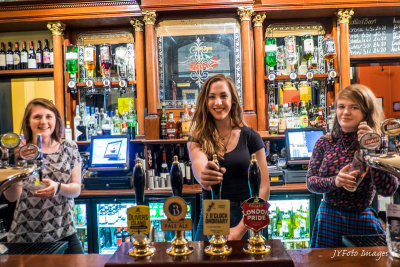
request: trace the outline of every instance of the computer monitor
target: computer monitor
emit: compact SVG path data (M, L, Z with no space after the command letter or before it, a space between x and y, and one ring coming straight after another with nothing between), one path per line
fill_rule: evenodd
M104 136L93 136L91 140L90 153L90 159L88 168L89 170L106 171L125 171L129 170L129 141L128 136L120 135L113 136L109 135Z
M285 133L286 140L287 160L287 164L290 165L304 164L308 164L312 154L315 144L320 137L324 135L324 130L320 128L301 128L299 129L287 129Z

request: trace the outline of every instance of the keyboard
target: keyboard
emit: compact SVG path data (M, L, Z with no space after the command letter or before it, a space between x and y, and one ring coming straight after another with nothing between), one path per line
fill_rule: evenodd
M377 235L352 235L342 236L342 240L343 244L347 247L368 247L383 246L387 246L385 234L381 234Z
M53 242L31 243L1 243L4 244L8 249L9 250L5 253L7 254L63 254L67 248L68 246L68 242L60 241L56 241L58 242Z

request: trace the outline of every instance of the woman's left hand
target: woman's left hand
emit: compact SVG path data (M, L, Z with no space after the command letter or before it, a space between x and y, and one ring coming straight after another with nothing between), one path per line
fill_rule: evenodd
M58 187L58 183L53 181L53 180L48 179L44 179L43 178L42 183L47 184L47 187L37 190L34 194L35 197L37 197L45 199L50 199L54 197L57 189Z
M365 124L361 124L358 126L357 137L359 142L360 140L361 136L367 133L373 133L372 127L371 129L366 123Z

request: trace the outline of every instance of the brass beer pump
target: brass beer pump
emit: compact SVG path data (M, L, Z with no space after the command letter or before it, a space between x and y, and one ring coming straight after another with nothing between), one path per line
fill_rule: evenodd
M251 164L250 162L248 177L249 181L250 193L251 198L245 201L242 206L244 215L244 222L246 226L250 228L250 233L249 244L245 247L243 249L244 252L251 255L262 255L267 253L271 250L270 246L265 244L265 239L260 232L264 228L268 225L269 218L268 215L268 203L261 198L259 196L261 177L259 166L256 159L256 155L252 154Z

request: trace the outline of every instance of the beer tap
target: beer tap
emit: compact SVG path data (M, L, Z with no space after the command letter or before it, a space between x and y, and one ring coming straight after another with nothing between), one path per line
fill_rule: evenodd
M136 164L133 171L133 175L134 179L133 183L135 191L136 201L137 205L144 205L145 203L144 198L145 178L145 173L142 165L141 158L137 157L136 160Z
M173 196L177 196L182 197L183 181L182 173L180 168L179 165L178 156L174 156L174 160L170 170L171 178L171 184L173 195Z
M36 144L39 149L38 157L37 157L36 161L36 165L41 168L38 171L39 176L39 180L42 181L43 176L44 162L43 158L42 143L43 139L41 134L37 134L36 137Z

